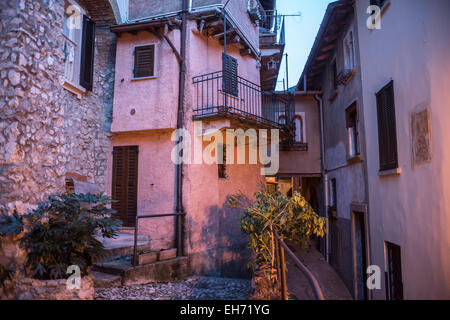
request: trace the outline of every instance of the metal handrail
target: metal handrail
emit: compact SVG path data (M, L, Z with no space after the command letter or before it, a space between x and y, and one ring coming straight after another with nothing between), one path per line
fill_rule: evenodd
M288 100L281 97L280 95L262 91L259 85L239 76L236 76L237 89L235 94L230 94L224 91L223 80L224 76L222 71L218 71L193 77L193 83L195 87L195 97L196 102L193 111L195 119L225 114L245 119L273 127L284 129L285 125L281 124L279 116L290 114L290 105Z
M277 261L276 261L280 268L281 287L282 295L283 300L287 300L287 290L285 269L285 263L284 250L293 259L295 263L304 274L311 285L316 296L317 300L325 300L325 297L316 277L312 273L298 258L285 243L281 239L275 229L273 231L276 241Z
M133 267L136 267L137 260L137 245L139 220L141 219L154 218L162 217L177 216L183 216L186 214L184 213L167 213L169 214L164 214L144 215L137 215L136 217L136 221L134 233L134 242L133 255L132 259ZM179 249L177 244L177 255L180 255L180 247Z

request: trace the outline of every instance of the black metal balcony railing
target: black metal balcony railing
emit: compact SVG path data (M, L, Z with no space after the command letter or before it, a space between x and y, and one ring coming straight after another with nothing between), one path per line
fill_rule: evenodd
M223 74L222 70L211 73L194 77L193 81L195 88L196 107L193 111L195 119L218 116L231 116L273 127L282 128L288 123L290 116L288 101L277 95L262 92L260 86L236 75L233 81L237 79L237 90L232 94L226 93L224 89Z
M264 16L260 24L260 45L285 45L285 17L279 14L275 11L266 11Z

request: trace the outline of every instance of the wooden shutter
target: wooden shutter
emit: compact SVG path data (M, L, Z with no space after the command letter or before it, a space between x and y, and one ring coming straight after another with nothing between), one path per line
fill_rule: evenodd
M135 226L135 220L137 213L137 198L138 156L138 146L126 146L124 147L114 147L113 152L113 167L112 198L118 202L113 203L112 208L118 212L118 216L122 221L124 226L132 227Z
M398 168L398 159L397 146L396 127L394 93L393 80L390 83L377 93L377 107L378 125L379 145L379 149L380 171L394 169Z
M155 46L153 45L146 46L136 47L134 53L134 77L137 78L154 76L154 51Z
M95 23L90 19L86 16L83 16L83 30L81 48L81 55L80 78L80 85L90 92L92 90L93 82L94 55L95 41Z
M237 59L223 53L223 91L228 94L238 96L239 92L238 87L238 64Z

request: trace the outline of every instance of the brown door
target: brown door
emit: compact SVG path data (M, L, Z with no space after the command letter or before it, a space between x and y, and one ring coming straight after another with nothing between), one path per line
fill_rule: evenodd
M112 198L118 202L113 203L112 208L118 212L117 217L121 219L124 227L134 227L137 213L137 188L138 166L138 146L122 146L113 148L113 167L112 190Z
M387 265L386 276L386 292L387 300L403 300L403 283L402 279L401 256L401 247L392 243L386 242Z

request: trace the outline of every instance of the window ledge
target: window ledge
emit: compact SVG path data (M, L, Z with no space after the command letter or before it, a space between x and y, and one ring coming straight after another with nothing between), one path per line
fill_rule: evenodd
M156 79L159 77L157 76L148 76L148 77L130 78L130 81L134 81L147 80Z
M76 95L78 99L81 99L83 94L87 93L86 89L68 80L64 79L63 87L70 92Z
M358 155L347 155L347 162L351 164L358 163L358 162L362 162L362 157L359 153Z
M379 171L378 175L381 177L384 176L397 176L401 174L401 168L397 168L395 169Z

